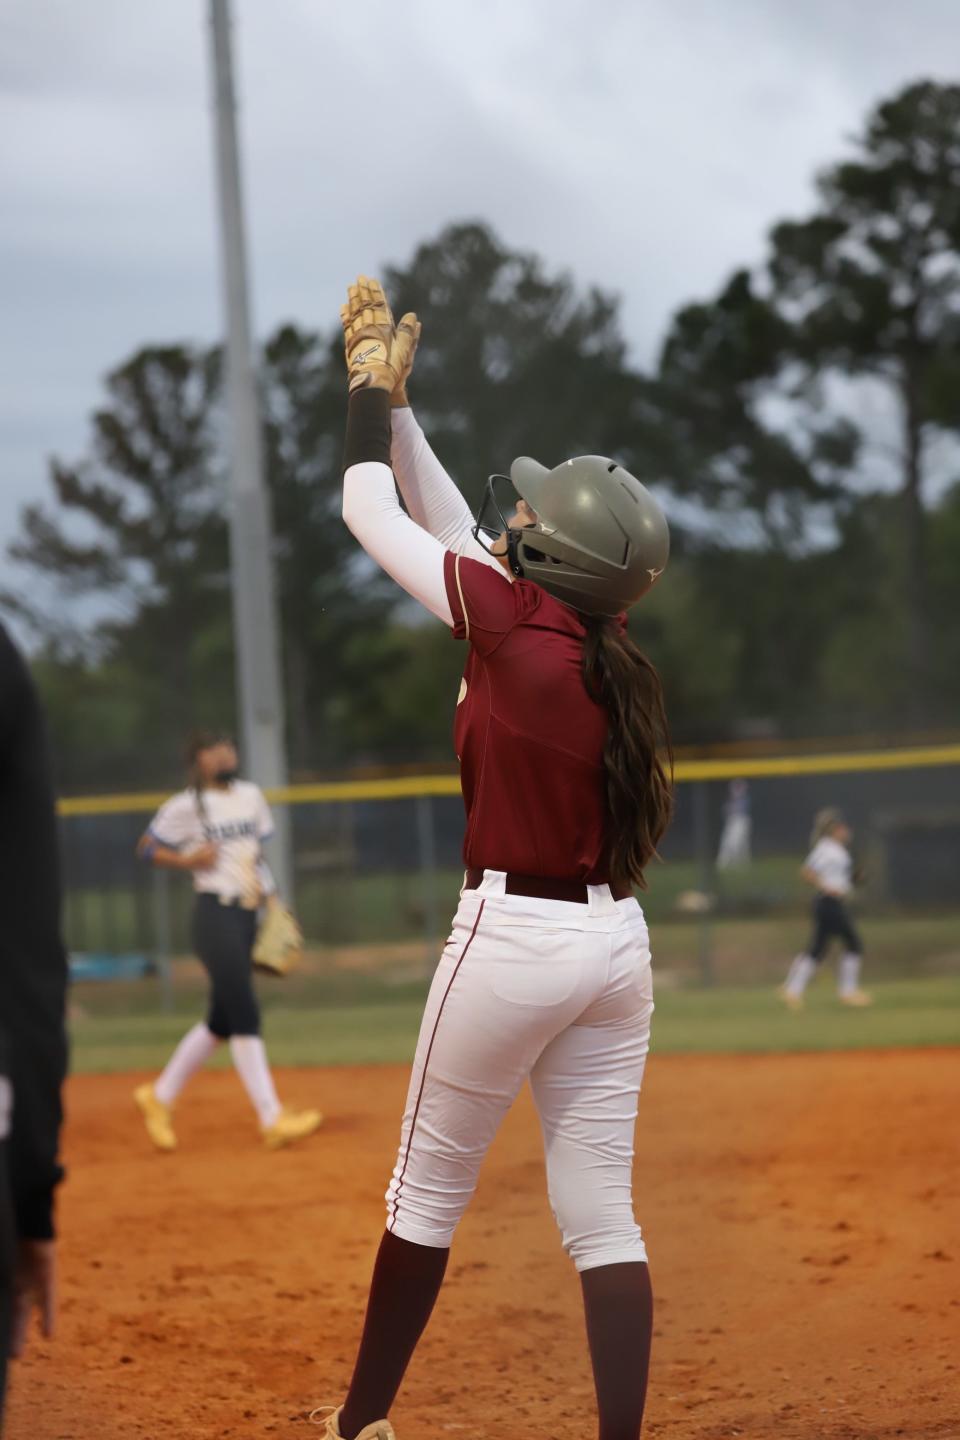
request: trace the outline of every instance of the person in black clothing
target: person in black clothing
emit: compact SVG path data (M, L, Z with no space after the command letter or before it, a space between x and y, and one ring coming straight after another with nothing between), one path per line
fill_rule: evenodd
M61 1090L66 1070L65 1003L67 964L61 933L59 860L53 795L43 715L29 671L4 628L0 624L0 905L5 919L0 934L0 1425L2 1416L7 1356L22 1353L34 1307L39 1311L43 1335L53 1334L55 1301L54 1191L63 1174L57 1158L62 1113Z

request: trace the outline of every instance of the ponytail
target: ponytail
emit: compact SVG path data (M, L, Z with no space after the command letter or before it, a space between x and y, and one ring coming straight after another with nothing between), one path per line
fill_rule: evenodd
M671 818L673 758L660 679L653 665L614 618L582 615L586 630L583 652L583 680L589 696L608 710L609 730L604 755L608 819L607 868L611 880L646 888L644 873ZM658 746L664 753L669 779L658 751Z
M207 824L207 809L203 792L205 788L198 761L199 752L223 741L232 742L227 731L210 729L195 729L188 735L184 749L187 768L188 789L193 792L195 804L202 823Z
M843 823L843 816L840 810L834 807L826 807L818 811L815 816L809 842L811 849L837 825Z

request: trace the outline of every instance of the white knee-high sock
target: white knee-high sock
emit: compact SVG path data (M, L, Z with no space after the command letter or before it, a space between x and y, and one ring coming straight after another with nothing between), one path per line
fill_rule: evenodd
M798 997L802 995L816 971L816 963L812 957L806 954L800 954L793 959L783 989L790 995Z
M191 1028L181 1040L153 1088L156 1098L166 1105L172 1105L184 1087L194 1074L204 1066L219 1045L218 1039L204 1023L198 1023Z
M229 1043L234 1065L257 1113L262 1128L271 1127L280 1115L281 1107L274 1084L263 1040L260 1036L231 1036Z
M841 996L851 994L859 988L859 983L861 964L861 955L849 952L843 955L839 963L838 978L838 991Z

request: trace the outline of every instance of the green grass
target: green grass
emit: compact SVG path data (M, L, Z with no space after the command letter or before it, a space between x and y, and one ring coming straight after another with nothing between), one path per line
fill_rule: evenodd
M270 1010L264 1030L273 1064L297 1066L402 1063L411 1060L423 1007L422 1000L385 1004L374 1004L323 1010L275 1008ZM186 1028L186 1016L175 1014L140 1015L125 1017L90 1017L77 1021L72 1028L72 1067L75 1073L109 1073L161 1067ZM228 1065L230 1057L224 1048L212 1062L213 1067ZM200 1018L199 1007L192 1018Z
M789 959L802 948L809 934L809 917L805 914L744 919L712 918L704 927L694 922L650 923L654 958L659 969L673 972L689 981L702 979L701 946L705 933L710 972L718 984L774 984L782 977ZM960 974L960 915L871 915L857 918L865 946L867 976L872 979L894 979L927 975Z
M881 981L871 986L876 1002L869 1010L849 1010L836 1004L831 977L824 977L811 991L807 1009L799 1015L786 1011L770 987L673 988L662 982L657 993L652 1043L655 1053L755 1053L951 1045L960 1042L960 978L938 977ZM387 992L383 985L352 980L336 1004L292 1005L276 1001L268 1006L265 1027L271 1057L277 1065L327 1065L408 1062L413 1054L427 982L408 982ZM177 1012L169 1015L155 1012L80 1014L72 1026L74 1072L97 1073L158 1068L166 1059L190 1018L202 1013L201 995L179 995ZM213 1063L227 1064L225 1052Z
M960 1043L960 978L945 977L880 981L869 986L875 1005L865 1010L841 1006L836 999L832 976L823 976L809 993L806 1009L799 1013L789 1012L771 989L757 987L663 991L657 996L653 1030L653 1049L660 1053L764 1053L953 1045Z

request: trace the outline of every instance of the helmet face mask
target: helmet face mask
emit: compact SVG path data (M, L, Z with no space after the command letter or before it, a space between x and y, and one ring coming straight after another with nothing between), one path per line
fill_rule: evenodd
M501 474L494 474L489 477L472 535L486 552L498 559L506 558L512 574L518 578L523 578L524 572L518 552L522 529L510 527L508 516L514 516L522 497L509 477ZM506 535L506 551L497 551L493 547Z

